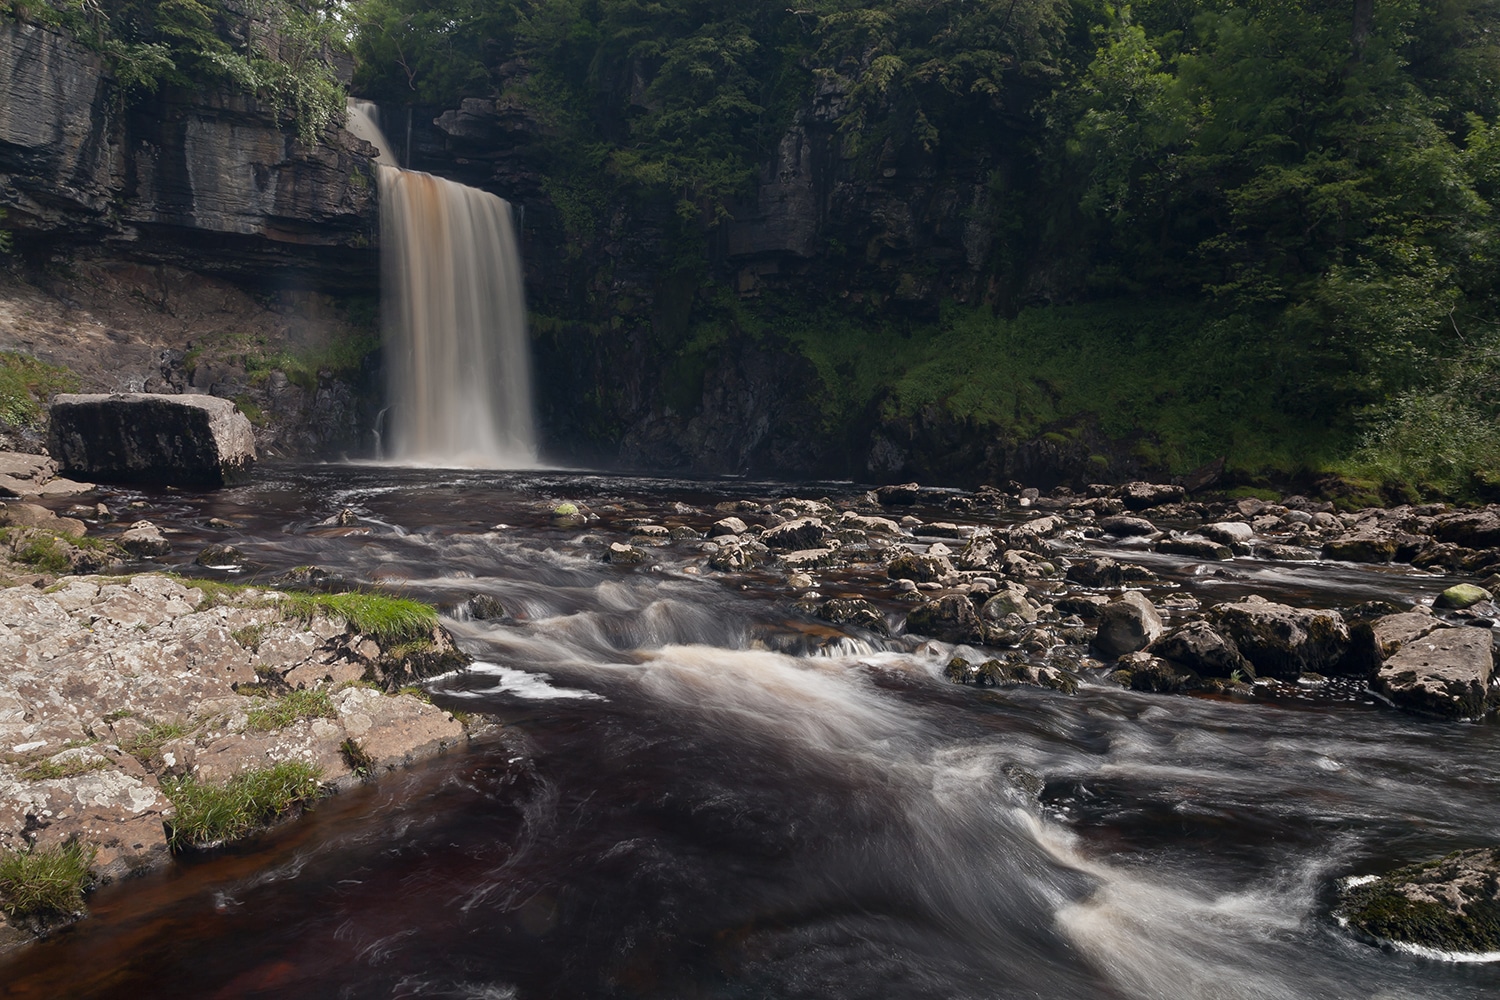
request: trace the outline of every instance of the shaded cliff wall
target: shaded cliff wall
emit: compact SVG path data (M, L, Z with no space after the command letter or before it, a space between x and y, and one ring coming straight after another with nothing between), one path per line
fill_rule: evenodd
M215 91L161 93L125 106L100 55L54 30L0 18L0 207L16 244L13 254L0 260L0 346L71 370L87 390L206 392L237 400L257 424L257 440L267 454L297 456L368 453L381 390L373 303L378 292L378 215L369 146L341 129L329 128L315 146L300 145L288 123L247 97ZM38 447L39 427L0 428L8 447Z
M367 291L376 280L377 209L367 146L341 129L329 128L314 147L303 147L283 122L248 96L209 91L191 93L167 91L124 107L110 73L99 55L52 29L0 19L0 202L22 247L34 254L55 248L177 265L246 282Z

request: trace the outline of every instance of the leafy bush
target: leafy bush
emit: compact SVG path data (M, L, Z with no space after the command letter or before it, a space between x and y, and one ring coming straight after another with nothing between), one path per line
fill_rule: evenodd
M11 916L62 915L76 913L82 909L84 893L91 885L90 869L96 854L95 848L75 842L38 850L34 845L25 851L0 849L0 907Z
M300 762L282 762L268 769L248 771L235 776L222 785L201 784L188 777L166 781L162 788L173 804L176 813L168 820L170 848L179 851L190 847L213 845L242 838L296 806L311 801L319 793L320 769Z

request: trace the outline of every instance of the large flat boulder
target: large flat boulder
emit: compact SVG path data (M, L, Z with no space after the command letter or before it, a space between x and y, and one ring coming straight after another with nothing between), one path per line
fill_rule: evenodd
M246 479L256 457L253 430L247 418L228 400L206 395L168 395L137 393L63 394L56 397L51 406L48 445L51 455L65 472L85 475L100 481L160 483L213 488Z
M1461 627L1439 629L1407 642L1380 667L1375 686L1397 706L1415 712L1453 718L1474 718L1484 715L1494 704L1496 699L1489 683L1493 668L1493 645L1490 628Z
M1305 672L1344 673L1351 642L1349 630L1338 611L1298 609L1253 596L1243 601L1218 605L1210 613L1210 620L1220 633L1231 640L1242 654L1256 667L1257 675L1293 679ZM1362 663L1357 673L1367 668Z

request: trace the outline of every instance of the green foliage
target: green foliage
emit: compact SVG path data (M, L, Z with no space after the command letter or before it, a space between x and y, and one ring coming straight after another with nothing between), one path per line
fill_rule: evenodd
M82 911L84 894L91 884L90 868L97 852L93 847L74 841L62 845L38 849L33 845L26 850L0 849L0 909L10 916L41 916L74 914Z
M52 393L76 391L79 385L78 378L65 368L48 364L26 355L12 352L0 352L0 423L18 427L33 427L39 424L43 415L42 405Z
M313 800L319 794L321 769L299 762L282 762L267 769L242 772L221 785L202 784L188 777L163 782L163 790L174 806L174 815L167 820L169 846L175 851L198 846L209 846L242 838L296 806Z
M252 730L266 732L282 729L301 719L334 718L336 714L329 692L323 688L295 690L284 695L266 706L253 709L247 713L247 726Z
M368 593L348 592L333 594L288 593L281 604L289 613L306 619L321 614L343 621L357 631L382 643L408 642L429 640L438 623L436 608L420 602Z
M121 749L144 762L149 762L158 755L165 744L189 735L195 728L180 723L167 721L154 723L145 731L121 744Z
M61 760L49 759L38 761L24 768L20 773L22 778L33 781L65 779L107 768L110 764L105 758L97 756L92 757L76 755L67 757Z

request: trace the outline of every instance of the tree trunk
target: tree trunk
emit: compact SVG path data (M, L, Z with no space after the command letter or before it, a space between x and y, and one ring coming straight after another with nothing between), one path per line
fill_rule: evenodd
M1373 26L1374 0L1353 0L1353 15L1351 33L1351 47L1353 61L1359 61L1363 59L1365 47Z

